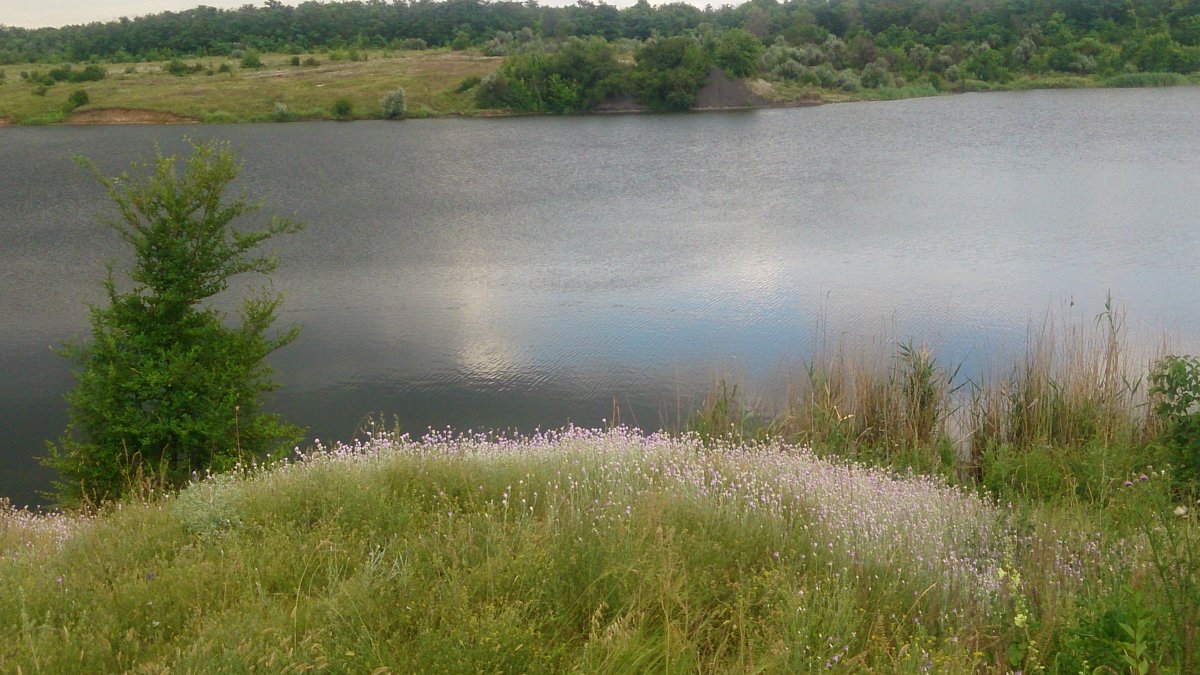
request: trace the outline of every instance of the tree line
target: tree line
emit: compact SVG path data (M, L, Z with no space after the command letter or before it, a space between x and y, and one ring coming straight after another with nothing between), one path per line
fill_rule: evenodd
M597 36L609 41L703 34L741 28L769 47L780 44L800 51L775 55L776 75L827 64L837 72L852 67L861 81L869 63L893 73L933 72L958 76L994 81L1021 72L1117 73L1131 70L1186 73L1200 69L1200 0L920 0L754 0L735 6L699 8L679 2L652 6L645 0L625 9L587 0L565 7L542 7L536 1L430 0L402 1L306 2L292 6L269 0L262 5L226 10L209 7L58 28L29 29L0 26L0 63L146 59L163 60L178 56L227 55L235 49L300 52L326 48L444 46L463 48L483 45L500 35L528 31L542 39Z

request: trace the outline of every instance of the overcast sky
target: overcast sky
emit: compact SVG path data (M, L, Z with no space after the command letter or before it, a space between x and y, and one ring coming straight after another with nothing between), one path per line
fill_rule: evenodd
M49 26L58 27L66 25L112 20L124 16L133 17L166 11L178 11L190 9L201 4L221 8L235 8L248 4L262 5L261 0L250 2L245 0L0 0L0 25L34 28ZM539 0L539 4L546 6L558 6L573 4L574 0ZM606 0L607 4L619 7L631 6L637 0ZM694 5L703 6L709 0L690 0ZM656 5L669 0L651 0L651 4ZM286 2L294 5L298 2ZM722 3L714 2L714 6Z

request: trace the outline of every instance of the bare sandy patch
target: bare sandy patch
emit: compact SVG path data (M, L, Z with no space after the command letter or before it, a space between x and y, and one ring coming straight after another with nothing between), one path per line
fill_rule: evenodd
M199 122L193 118L169 112L141 109L119 108L102 108L75 112L64 121L69 124L89 125L108 124L191 124Z

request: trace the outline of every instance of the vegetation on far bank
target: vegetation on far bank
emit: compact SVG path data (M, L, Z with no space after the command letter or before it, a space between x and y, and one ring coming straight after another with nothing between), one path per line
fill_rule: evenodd
M30 124L58 122L78 109L137 108L172 112L201 122L385 117L381 98L400 87L409 94L408 114L421 116L505 111L576 112L605 107L674 110L691 108L714 66L747 83L749 93L728 105L912 97L947 92L1090 86L1158 86L1196 82L1200 68L1200 9L1185 3L1079 3L1066 0L1026 3L995 0L964 5L894 2L760 1L703 10L680 3L652 7L646 1L622 10L600 3L558 7L470 0L408 4L310 3L221 10L205 7L102 24L51 29L0 28L0 120Z

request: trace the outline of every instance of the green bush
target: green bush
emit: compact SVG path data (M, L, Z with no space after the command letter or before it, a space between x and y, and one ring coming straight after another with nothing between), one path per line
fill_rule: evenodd
M164 68L165 71L173 75L182 77L197 72L203 71L205 67L198 63L189 66L189 65L179 59L172 59Z
M103 68L93 64L89 64L82 69L77 71L73 69L71 64L63 64L63 65L53 68L47 73L47 77L50 81L49 83L65 81L75 83L91 81L98 81L104 79L107 73Z
M471 35L466 30L459 30L451 42L450 47L454 50L464 50L468 49L472 46L473 42Z
M690 37L678 36L651 40L644 44L635 54L637 63L632 76L637 99L651 108L657 110L687 110L693 106L698 92L706 79L712 61L698 41Z
M68 112L72 111L89 103L90 98L86 91L82 89L77 89L70 94L65 105L65 111Z
M264 65L258 52L254 50L248 50L241 56L241 67L248 69L256 69L260 68Z
M280 122L293 121L296 117L285 103L279 102L275 102L273 107L272 118L275 121Z
M1177 482L1195 489L1200 488L1200 359L1183 356L1168 356L1157 363L1150 375L1151 394L1156 397L1154 409L1164 424L1165 430L1163 437Z
M298 55L293 55L290 60L290 65L295 66L301 66L301 60Z
M866 65L863 69L861 75L861 84L864 88L877 89L889 83L890 79L886 60L880 58Z
M300 223L276 218L259 230L235 230L233 221L258 209L243 198L222 202L222 192L241 170L227 146L213 142L194 146L181 174L175 169L180 158L157 153L153 162L134 164L134 172L106 178L90 161L79 159L99 180L121 214L110 224L131 248L135 263L120 288L111 271L103 283L109 303L91 309L92 340L66 346L63 353L77 368L75 389L67 395L69 426L59 442L50 444L46 464L60 472L59 501L93 503L114 499L148 480L152 485L180 486L197 471L230 469L238 463L286 450L300 437L299 429L262 412L262 395L274 388L265 356L297 337L297 327L275 336L267 335L283 297L267 293L243 301L239 325L230 325L223 313L207 305L210 298L228 287L231 278L245 272L270 273L278 261L254 251L271 236L300 230Z
M345 97L340 97L333 102L331 110L334 116L342 118L348 117L352 114L353 108L353 104L351 100Z
M385 95L380 102L384 119L396 119L404 117L407 111L406 104L406 95L404 90L400 88Z
M625 85L624 68L617 62L613 46L603 39L594 37L585 40L574 38L564 41L553 54L539 51L520 52L507 57L497 71L482 79L476 91L477 104L486 108L507 108L536 112L570 113L590 110L609 96L622 90Z
M320 61L313 57L309 57L303 61L303 65L309 67L314 67L320 65Z
M472 75L463 79L455 89L456 93L464 93L477 86L482 82L482 77L478 75Z

